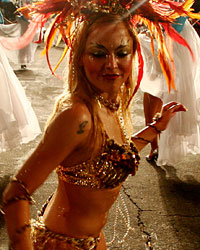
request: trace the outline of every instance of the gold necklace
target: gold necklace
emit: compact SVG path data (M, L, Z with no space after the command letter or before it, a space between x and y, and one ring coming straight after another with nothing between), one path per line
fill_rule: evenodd
M124 127L123 127L119 117L118 118L118 114L117 113L116 118L117 122L119 126L121 137L124 145L125 144L127 143L127 139L125 134Z
M121 109L119 113L120 114L117 114L116 118L120 128L122 138L124 142L124 145L129 146L130 140L129 136L128 135L127 131L125 127L125 123L123 117Z
M120 102L118 101L109 101L109 100L104 98L103 96L99 95L95 95L94 97L95 99L98 103L101 108L101 104L112 111L113 112L118 110L120 105Z

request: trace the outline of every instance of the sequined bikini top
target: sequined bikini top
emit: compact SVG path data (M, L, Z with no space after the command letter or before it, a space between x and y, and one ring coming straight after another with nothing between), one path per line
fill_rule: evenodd
M61 165L57 167L56 171L60 179L68 183L77 185L82 186L100 189L107 188L112 188L117 187L120 183L124 182L128 175L135 175L138 168L140 158L138 152L136 148L132 142L127 145L125 144L121 145L117 144L114 140L108 138L107 133L106 135L105 142L101 152L95 159L90 159L86 161L76 165L68 167L61 166Z

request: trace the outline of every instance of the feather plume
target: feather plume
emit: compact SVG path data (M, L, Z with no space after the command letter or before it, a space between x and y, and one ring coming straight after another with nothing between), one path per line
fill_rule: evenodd
M167 82L169 93L171 89L171 85L173 89L176 89L175 86L174 80L171 69L170 70L170 66L165 56L165 55L162 54L160 50L158 53L158 57L162 70Z
M126 107L127 109L130 104L132 99L136 93L139 88L143 75L144 66L144 62L141 51L141 47L139 41L138 42L137 50L138 58L138 73L137 84L129 100L128 101L128 102Z
M45 22L50 18L55 18L47 34L44 53L46 54L48 64L53 74L71 46L74 36L71 28L73 23L82 21L87 19L93 11L104 12L110 11L114 8L114 12L119 11L119 14L123 13L124 17L130 17L133 27L138 23L144 24L149 29L152 42L151 43L152 52L154 55L153 38L156 39L158 46L158 57L164 74L167 80L169 90L175 87L172 72L174 68L174 63L172 55L167 49L161 28L161 23L167 34L172 39L181 44L189 49L192 56L194 56L188 44L169 24L173 22L178 16L188 16L193 19L200 19L200 14L191 12L193 11L192 6L195 0L187 0L183 3L178 3L171 0L128 0L104 1L100 4L101 1L97 0L80 0L76 1L68 0L44 0L19 9L19 11L32 20L25 34L20 38L10 38L0 38L0 42L6 49L21 49L30 43L38 29L43 27ZM52 68L49 59L48 53L51 47L57 32L59 37L58 42L62 39L66 44L66 47L59 61L54 70ZM142 71L140 68L139 72L137 86L138 86L142 76ZM139 65L142 65L142 58L139 51L138 53ZM117 2L117 5L113 5L113 2ZM41 42L41 35L40 38L37 42ZM109 4L109 6L105 6L103 5Z
M190 47L186 40L184 39L183 38L171 25L162 24L162 25L164 28L166 32L173 40L182 45L188 48L193 59L194 61L194 56L193 52Z

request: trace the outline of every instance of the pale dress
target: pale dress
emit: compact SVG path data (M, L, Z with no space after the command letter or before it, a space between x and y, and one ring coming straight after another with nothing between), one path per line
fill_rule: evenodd
M14 72L9 63L3 48L0 45L0 96L1 94L0 103L0 152L16 147L22 143L26 143L30 141L35 139L41 132L39 124L30 102L27 98L24 90Z
M185 105L188 110L187 112L178 112L175 117L173 117L166 131L162 132L159 142L159 153L157 165L172 165L184 159L184 156L190 153L195 154L200 153L200 137L199 133L200 111L200 40L196 32L190 23L186 21L181 34L189 44L195 56L195 61L193 61L188 49L178 43L174 43L174 49L173 51L176 69L176 77L175 81L176 87L176 91L172 91L169 95L166 82L157 59L152 57L150 45L150 38L145 35L139 35L145 62L144 75L141 85L141 90L157 97L161 98L164 104L174 100Z
M4 49L8 58L9 62L13 63L17 65L29 65L33 63L35 58L35 54L38 44L34 42L38 40L40 31L38 29L38 31L35 35L33 41L31 42L25 47L19 50L13 49L12 50ZM17 23L7 24L0 24L0 37L8 38L15 38L17 42L17 38L21 37L27 29L29 24L25 19L17 17ZM2 43L2 45L6 44L6 43L5 39ZM12 42L15 43L15 41Z

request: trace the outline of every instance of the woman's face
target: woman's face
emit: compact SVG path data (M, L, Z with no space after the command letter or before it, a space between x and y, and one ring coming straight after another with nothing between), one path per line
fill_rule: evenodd
M90 83L95 87L102 93L104 92L111 93L118 92L121 86L127 79L132 70L133 50L133 40L126 27L122 21L117 23L108 23L98 24L95 28L89 35L86 41L86 44L82 59L84 69L86 76Z

